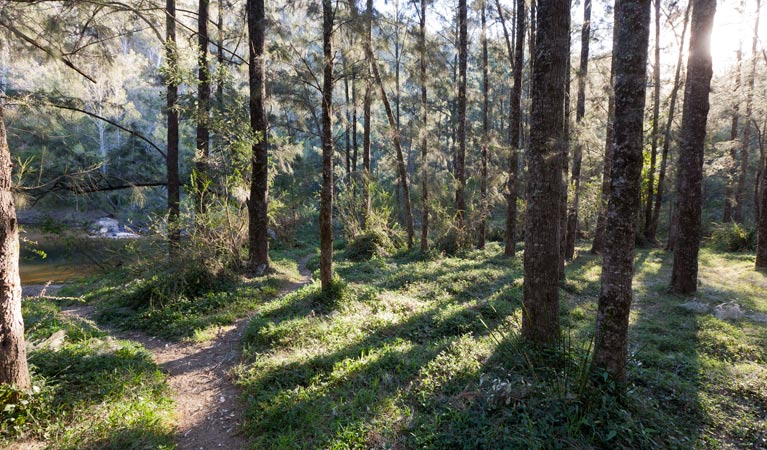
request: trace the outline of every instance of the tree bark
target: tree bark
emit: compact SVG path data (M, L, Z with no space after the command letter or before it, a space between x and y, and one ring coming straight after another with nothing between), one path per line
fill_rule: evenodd
M428 122L426 72L426 61L427 57L426 38L426 23L427 1L421 0L421 9L419 29L420 39L420 62L421 103L420 106L421 124L420 137L421 157L422 197L422 213L421 244L421 251L426 252L428 248L429 212L430 212L428 183L429 179L428 168Z
M488 96L489 92L488 81L488 54L487 35L486 12L486 0L483 0L481 4L481 22L482 30L481 34L482 68L482 129L480 181L480 221L478 227L478 242L477 247L484 250L486 237L486 224L489 211L487 197L488 169L489 122L488 114L489 104Z
M586 81L588 73L588 67L591 21L591 13L592 5L591 0L584 0L584 13L581 34L581 44L580 61L578 73L578 87L576 109L576 126L578 130L585 113L585 99ZM578 213L580 197L579 193L583 150L581 142L577 142L574 151L571 183L574 198L568 212L565 254L565 259L570 260L574 257L575 242L577 237Z
M205 192L210 179L209 166L208 162L210 154L209 141L210 136L209 125L211 86L210 88L210 71L208 65L208 55L209 39L208 30L209 0L198 0L198 45L199 49L198 60L198 90L196 122L196 146L195 177L196 213L204 213L206 209L205 204Z
M661 0L655 0L654 14L655 16L655 37L653 79L653 103L651 141L650 166L648 172L645 213L644 222L644 237L650 243L654 243L656 239L654 228L652 224L653 205L655 189L655 175L658 145L659 133L660 93L660 16Z
M250 118L251 130L257 139L252 146L251 162L252 166L250 196L248 203L249 221L249 270L256 274L263 274L269 267L268 214L268 126L264 103L266 95L265 80L265 35L266 21L264 0L248 0L248 27L250 39L249 53Z
M559 241L560 245L559 258L559 280L564 281L566 277L565 270L566 235L568 211L568 183L570 140L571 104L570 99L571 85L570 81L571 63L571 42L569 30L570 30L570 17L568 14L567 21L568 34L567 43L567 53L564 89L564 101L563 105L564 111L563 134L564 144L561 150L562 154L560 159L561 165L561 176L562 180L560 184L562 191L560 198L559 225Z
M751 142L751 121L753 110L753 95L756 71L757 49L759 38L758 32L759 26L760 0L756 0L756 8L754 28L751 53L752 57L750 70L746 79L746 95L745 104L746 108L744 119L743 133L741 144L740 172L735 197L735 203L733 215L736 221L743 221L743 209L746 178L748 173Z
M764 128L760 134L760 152L762 168L757 179L758 188L757 199L758 220L757 223L757 243L755 269L760 270L767 268L767 154L764 150L763 136Z
M668 115L664 130L664 137L661 160L661 163L653 215L650 227L650 232L654 237L657 232L664 190L670 145L672 141L671 130L675 114L677 99L680 83L683 55L684 40L688 26L690 13L693 1L689 0L686 10L680 42L679 52L675 71L674 84L670 95Z
M730 148L730 156L732 163L730 170L730 178L727 183L726 187L724 208L723 213L723 222L728 223L734 220L733 214L736 200L734 196L734 191L736 187L732 184L738 179L738 162L737 149L734 144L739 135L740 91L741 85L742 39L736 52L735 79L735 85L732 96L736 99L733 108L730 131L730 140L733 144Z
M371 61L368 61L366 83L363 104L363 118L364 122L363 131L363 174L362 181L363 199L365 207L362 219L363 225L363 229L367 229L369 219L372 213L372 200L370 191L371 171L371 107L373 91L372 86L370 68ZM367 44L372 46L372 26L373 4L373 0L367 0L366 6L365 29L365 35L364 39Z
M24 336L24 326L21 308L22 294L19 272L19 232L12 190L12 160L7 142L3 108L4 96L0 101L0 384L14 385L21 389L28 389L31 384L26 355L26 348Z
M709 109L709 95L712 72L712 62L710 48L711 33L716 6L716 0L695 0L692 15L690 45L681 130L680 134L679 155L677 162L676 207L678 218L671 284L672 291L679 294L693 294L697 289L698 255L701 237L702 183L703 156L707 117Z
M560 199L562 192L561 160L564 144L564 90L568 53L570 0L539 0L538 5L538 21L536 27L536 50L533 68L533 79L530 148L528 154L527 206L524 263L524 303L522 319L522 335L533 342L551 344L559 337L559 275L558 264L552 263L559 260Z
M168 230L169 254L173 254L180 243L180 224L179 220L180 210L180 186L179 163L179 120L176 105L178 94L178 84L172 75L166 80L167 86L166 103L167 125L167 140L166 163L168 202ZM169 71L177 71L176 21L175 6L175 0L166 0L166 59Z
M649 38L650 0L615 0L615 40L613 44L614 91L615 103L613 154L610 175L610 195L606 222L604 255L595 336L595 343L592 372L607 372L612 379L618 382L624 382L627 353L628 322L632 295L633 263L635 240L635 218L640 210L643 129L646 82L646 68Z
M323 10L323 78L322 101L322 181L320 215L320 268L321 288L324 293L329 292L333 278L333 197L334 181L333 176L334 154L332 119L333 73L333 56L332 43L334 18L332 0L323 0L322 4Z
M466 181L465 166L466 144L466 104L467 74L467 0L458 0L458 26L459 30L458 53L459 64L458 71L458 115L457 134L458 146L455 158L455 175L457 184L455 197L456 201L456 227L459 231L459 239L465 240L465 224L464 217L466 209L465 190Z

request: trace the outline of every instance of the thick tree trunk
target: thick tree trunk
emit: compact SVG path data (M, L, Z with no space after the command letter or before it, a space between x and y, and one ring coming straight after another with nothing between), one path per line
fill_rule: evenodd
M522 319L522 335L533 342L552 343L559 337L559 275L558 264L552 263L559 260L560 199L562 192L562 158L564 143L564 90L568 53L570 0L539 0L538 5L538 18L536 34L536 51L534 60L531 117L531 141L528 156L527 208L524 258L524 303Z
M569 210L567 220L565 258L571 260L574 256L575 243L577 236L578 214L580 196L579 195L583 150L581 142L577 142L574 150L571 185L574 197ZM576 126L580 131L580 125L585 113L585 99L586 81L588 73L588 67L591 21L591 0L584 0L584 13L581 34L581 44L580 61L578 73L578 86L576 110Z
M199 49L198 60L198 90L196 122L196 159L195 163L196 181L195 191L196 199L196 213L204 213L206 209L205 204L205 192L210 179L209 166L208 162L210 154L209 143L210 136L209 127L210 103L211 90L210 83L210 71L208 65L208 55L209 39L208 30L209 0L198 0L198 45Z
M688 26L689 18L693 0L689 0L686 10L680 42L679 52L675 72L674 83L670 97L668 115L664 130L664 137L660 170L652 220L650 226L650 232L654 237L657 232L665 184L665 180L669 155L669 150L672 139L671 130L674 119L679 88L681 85L681 72L684 52L683 50L685 37Z
M740 171L735 198L735 203L733 215L736 221L743 221L743 209L746 178L749 170L749 159L751 151L751 121L753 110L753 95L756 71L757 49L759 38L758 30L759 26L760 0L756 0L756 11L751 53L752 58L750 70L746 79L746 96L745 103L746 109L744 117L743 135L741 142L741 152Z
M565 270L566 235L568 211L568 183L570 140L571 104L570 99L571 85L570 81L571 63L571 41L569 32L568 31L566 70L564 89L564 115L563 132L564 144L562 148L561 163L561 172L562 182L560 183L562 191L560 198L559 225L559 241L560 245L559 258L559 280L564 281L566 277ZM570 29L570 17L568 14L567 28Z
M650 243L654 243L656 239L655 230L652 224L653 205L655 189L655 175L659 134L660 91L660 14L661 0L655 0L655 41L654 56L653 79L653 105L652 120L650 165L648 173L645 214L644 221L644 237Z
M3 110L4 98L0 98L0 384L9 384L25 390L30 387L30 377L27 363L23 321L21 308L22 294L19 272L19 232L12 190L12 161L7 142Z
M703 158L712 71L712 61L710 47L711 32L716 8L716 0L695 0L692 15L690 45L681 130L677 166L677 186L676 206L678 221L672 273L671 288L673 292L681 294L691 294L697 290L698 257L701 235L701 227Z
M486 12L486 0L483 0L481 6L481 22L482 30L481 34L482 58L482 113L483 123L482 121L480 184L480 221L478 227L478 241L477 248L484 249L486 237L486 228L487 218L489 211L487 197L488 169L489 122L488 114L489 104L488 96L489 92L488 81L488 54L487 35Z
M650 0L616 0L615 14L616 39L613 45L613 57L615 96L614 137L612 165L610 175L611 192L606 223L604 255L595 337L595 344L592 370L596 372L607 372L612 379L618 382L624 382L627 353L628 322L632 295L633 265L637 212L641 211L641 173L643 161L642 148L646 82L646 67L649 38Z
M428 124L426 72L426 61L427 57L426 38L426 22L427 0L421 0L421 11L419 28L420 40L420 62L421 103L420 105L421 125L420 136L421 158L422 196L422 213L421 244L421 251L426 252L428 248L429 212L430 207L429 202L428 177L428 141L427 137L428 129Z
M514 256L516 251L516 233L519 162L519 151L521 147L521 138L520 133L522 125L521 112L522 74L524 63L524 39L526 31L526 19L525 0L516 0L516 24L514 30L516 34L513 47L500 4L500 0L496 0L496 5L506 41L509 60L513 73L513 83L510 95L509 124L509 134L508 138L510 150L508 179L507 184L507 209L505 233L505 242L504 255L509 256Z
M459 231L460 239L465 241L465 218L466 206L465 191L466 179L465 166L466 144L466 104L467 74L467 59L468 55L467 48L467 0L458 0L458 25L459 31L458 54L459 63L458 72L458 115L457 134L458 146L455 158L455 175L457 184L455 197L456 201L456 227Z
M323 78L322 101L322 185L319 224L320 222L320 275L322 292L327 293L331 287L333 278L333 197L334 181L333 177L334 153L332 119L333 77L333 62L332 39L334 18L332 0L323 0Z
M180 186L179 163L179 120L176 105L178 94L178 87L174 77L170 77L167 81L166 107L167 121L167 143L166 160L168 215L168 231L169 253L173 254L180 241L180 224L179 220L180 210ZM175 9L175 0L166 0L166 59L169 70L173 71L177 70L176 22Z
M266 95L265 80L265 33L266 21L264 0L248 0L248 27L250 39L249 64L250 110L250 117L251 129L257 139L253 145L251 158L252 168L250 192L250 198L248 202L249 220L249 271L258 274L263 274L269 267L268 214L268 128L265 108L264 104Z
M733 185L738 177L738 164L737 149L735 145L730 146L730 156L732 164L730 171L730 177L726 185L725 200L723 214L723 222L726 223L733 221L733 213L736 200L734 196L735 185ZM742 44L742 40L736 53L735 78L735 86L733 92L734 101L730 131L730 140L733 144L738 138L739 132L740 94L741 82Z

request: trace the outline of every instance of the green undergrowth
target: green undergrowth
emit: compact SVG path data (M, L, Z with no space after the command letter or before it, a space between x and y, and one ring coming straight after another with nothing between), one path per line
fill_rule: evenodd
M173 449L173 406L165 376L152 360L150 353L139 345L131 342L111 339L93 325L62 314L56 302L43 298L25 299L23 306L28 341L32 348L28 356L33 379L33 391L20 394L5 387L0 389L0 448L20 440L42 442L44 448L68 450L85 449ZM54 346L42 344L58 332L66 333L62 343Z
M342 288L334 302L321 302L319 285L309 285L296 292L258 304L244 340L245 361L235 373L248 405L244 427L255 449L315 448L321 449L382 448L428 449L479 448L754 448L765 447L767 390L767 325L750 319L723 322L709 313L694 313L678 306L690 300L668 294L670 255L658 250L641 250L637 256L636 295L630 323L629 383L623 388L593 385L588 369L602 262L597 257L582 255L568 266L568 278L561 289L563 338L555 350L532 349L519 338L522 290L522 261L502 257L499 244L490 244L486 250L467 252L455 257L410 252L358 262L342 259L335 264ZM767 313L764 275L752 271L753 256L702 251L701 258L701 290L696 300L712 306L735 300L750 314Z
M67 287L62 292L67 295L80 296L85 302L96 306L95 320L123 329L138 329L159 337L175 340L189 339L197 341L207 341L219 327L232 324L239 318L246 316L258 305L274 298L291 283L301 278L296 263L301 252L295 249L278 249L272 253L272 271L268 275L249 279L227 271L214 271L192 261L179 260L171 263L158 264L156 269L139 272L129 269L113 272L105 276L85 280Z

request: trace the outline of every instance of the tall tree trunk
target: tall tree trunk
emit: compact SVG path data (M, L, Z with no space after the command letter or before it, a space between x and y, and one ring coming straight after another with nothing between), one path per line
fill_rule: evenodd
M196 202L196 213L205 213L205 192L210 179L209 166L208 162L210 154L209 145L209 131L210 97L211 93L210 82L210 71L208 65L208 53L209 41L208 28L209 0L198 0L198 45L199 49L198 60L198 90L196 122L196 149L197 147L195 166L196 176L195 180Z
M333 81L333 59L332 42L334 21L332 0L323 0L323 78L322 101L322 182L320 212L320 274L322 291L326 294L330 290L333 278L333 190L334 186L333 173L334 155L332 113Z
M223 13L224 9L223 4L224 0L218 0L218 9L217 28L218 32L217 55L217 69L220 77L217 81L216 86L216 102L219 109L219 113L223 115L224 99L224 79L222 71L225 63L224 52L224 40L225 40L223 24Z
M521 129L522 125L521 112L522 74L524 63L524 39L526 31L526 19L525 0L516 0L516 24L514 28L515 35L513 47L499 0L496 0L496 6L504 33L510 64L512 68L513 83L510 94L509 123L508 138L510 150L509 161L509 169L507 185L507 206L504 255L509 256L514 256L516 251L516 232L519 165L519 151L521 147Z
M527 206L524 263L524 303L522 319L522 335L533 342L550 343L559 338L559 268L553 262L559 260L560 199L562 192L562 166L561 159L565 143L564 130L564 90L568 53L570 0L539 0L535 58L534 58L530 148L528 154Z
M466 211L465 189L466 179L465 166L466 144L466 102L467 72L467 0L458 0L458 23L459 31L458 54L459 61L458 74L458 117L457 134L458 146L455 159L455 174L457 183L455 196L456 200L456 227L459 231L459 237L465 245L466 233L464 216Z
M351 182L351 116L350 99L349 80L350 76L346 54L344 54L343 61L345 107L345 113L346 119L344 136L345 138L345 159L346 181L347 186L349 186Z
M249 220L249 271L261 275L269 268L268 216L268 129L266 113L264 104L266 95L265 80L265 35L266 21L264 0L248 0L248 27L250 39L249 52L250 119L251 129L257 140L253 145L251 158L252 168L250 192L250 198L248 202Z
M664 129L664 137L660 170L652 220L650 226L650 233L655 237L659 221L664 189L670 145L672 141L671 130L675 114L678 92L679 91L684 50L684 40L688 26L689 18L693 0L690 0L686 9L681 37L680 41L680 45L672 91L670 95L668 117Z
M421 121L420 139L421 155L422 199L423 204L422 211L421 246L421 252L426 252L428 248L429 212L430 208L429 201L428 178L428 122L426 72L426 61L427 57L426 38L426 22L427 0L421 0L419 32L420 34L420 67L421 101L420 107Z
M606 371L612 379L618 382L624 382L627 351L628 322L632 295L633 265L635 238L635 219L641 208L641 173L643 161L642 148L646 82L646 68L649 38L650 0L615 0L615 17L616 39L613 44L613 59L615 95L614 138L614 148L610 177L611 188L606 225L604 255L595 337L595 344L592 370L598 372Z
M610 84L608 88L608 111L606 128L605 145L603 165L603 173L598 214L594 237L590 253L595 254L603 254L605 245L605 236L608 206L610 197L611 181L611 171L613 156L614 126L615 108L615 75L616 65L615 54L613 54L611 65ZM617 42L618 28L613 25L613 42Z
M650 165L648 173L644 227L644 237L650 243L654 243L656 239L654 226L652 227L653 204L655 189L655 174L659 134L660 92L661 84L660 73L660 18L661 0L655 0L655 5L654 9L655 17L655 41L654 56L653 79L654 88L653 93L652 129L651 144Z
M716 0L695 0L692 15L690 45L684 103L677 164L676 207L678 218L678 225L672 272L671 288L673 292L681 294L691 294L697 290L698 257L701 235L701 227L703 159L707 117L709 109L709 95L712 72L712 61L710 47L711 32L716 8Z
M591 13L592 5L591 0L584 0L584 11L581 35L581 43L580 60L578 74L578 87L576 109L576 127L580 131L581 122L585 114L585 99L586 81L588 73L588 67L591 21ZM565 258L571 260L574 256L575 243L577 236L578 214L580 196L579 195L583 148L579 139L574 149L571 185L574 197L568 212L567 223L567 231L565 253Z
M482 125L481 160L480 189L480 222L478 228L478 249L484 249L486 237L486 224L489 211L489 207L487 199L488 165L489 125L488 111L489 105L488 95L489 91L488 82L488 54L487 35L486 12L486 0L483 0L481 4L481 22L482 30L481 34L482 58L482 76L483 81L482 94L483 98L482 113L483 121Z
M566 235L568 211L568 182L570 139L571 105L570 100L571 85L570 81L571 63L571 41L569 31L568 32L566 69L565 82L563 87L564 91L564 117L563 130L564 144L562 148L561 163L562 169L561 174L562 180L561 184L562 193L560 197L560 206L559 219L560 223L559 232L559 241L560 245L559 258L559 279L564 281L566 276L565 269ZM570 17L568 14L567 28L570 29Z
M726 186L725 199L723 215L723 222L726 223L733 221L733 212L736 200L734 196L734 184L738 177L738 164L737 149L734 143L738 139L739 131L739 119L741 78L742 66L741 68L742 58L742 39L736 52L735 79L735 86L733 92L734 101L730 131L730 140L733 144L730 147L730 156L732 163L730 170L730 177Z
M757 226L757 243L755 269L760 270L767 268L767 153L764 149L763 135L765 128L759 132L760 156L760 162L762 166L757 177L757 185L758 191L756 195L758 217Z
M358 121L357 114L357 100L356 77L356 72L352 71L352 82L351 86L352 94L352 134L352 173L356 175L358 164L358 140L357 125Z
M166 102L167 128L166 173L167 174L168 228L169 254L173 254L180 241L180 225L179 221L180 209L179 143L179 120L176 105L178 94L178 86L173 75L166 80L167 86ZM177 57L175 0L166 0L166 61L170 71L178 70Z
M29 389L31 382L27 362L23 320L21 308L22 292L19 274L19 232L12 190L12 160L7 142L3 108L4 96L0 100L0 384L14 385L21 389Z
M758 32L759 26L760 0L756 0L756 10L751 53L751 67L746 80L746 96L745 103L746 109L744 117L743 135L741 142L741 165L736 194L735 205L733 216L736 221L743 221L743 209L746 178L749 170L749 159L751 151L751 119L753 111L753 95L756 71L757 49L759 38Z
M367 229L370 217L372 213L372 199L370 190L371 172L371 107L373 91L371 80L370 66L371 62L367 60L367 70L366 83L363 104L363 118L364 122L363 133L363 174L362 181L363 199L365 207L362 218L363 224L363 229ZM364 40L367 45L372 45L372 30L373 0L367 0L366 6L365 29L365 35Z

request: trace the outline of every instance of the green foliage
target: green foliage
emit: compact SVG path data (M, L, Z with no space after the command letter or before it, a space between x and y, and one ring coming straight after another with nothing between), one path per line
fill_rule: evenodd
M348 245L346 249L345 256L352 261L360 261L389 256L395 250L395 246L389 236L384 230L376 229L371 229L356 236Z
M733 222L729 223L713 224L711 230L709 240L709 244L714 248L721 251L735 252L746 251L751 251L755 249L756 241L756 233L754 229L749 229L738 223Z

